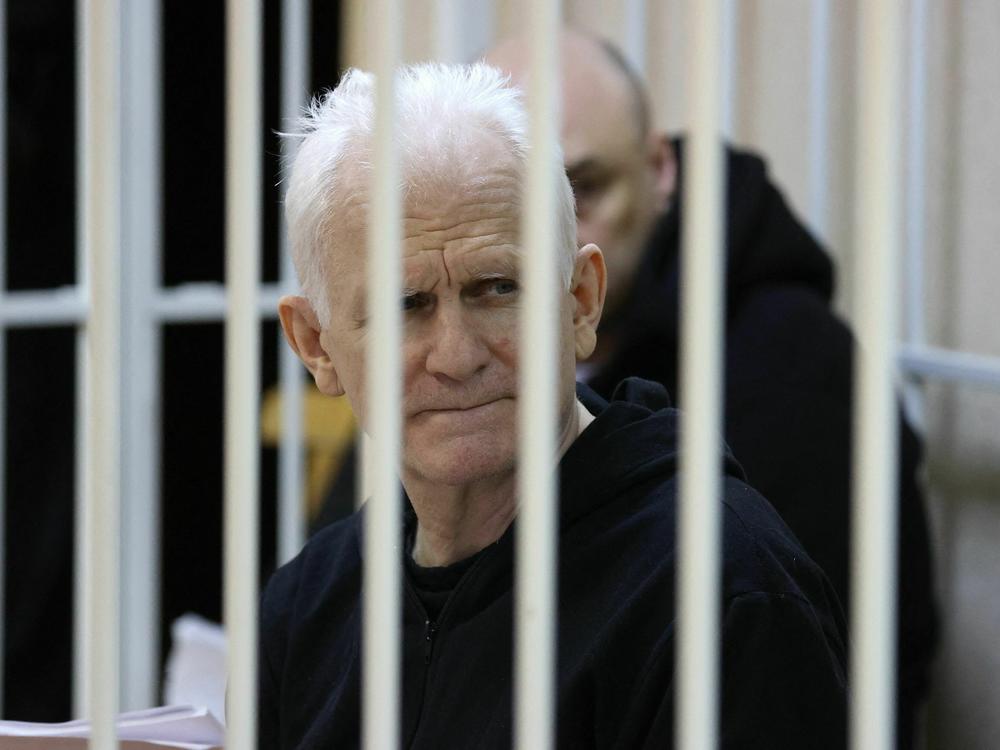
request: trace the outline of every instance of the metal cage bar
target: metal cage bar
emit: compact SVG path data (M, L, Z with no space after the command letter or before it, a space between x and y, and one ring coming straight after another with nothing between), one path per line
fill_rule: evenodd
M281 340L283 336L279 330L279 361L282 420L281 438L278 454L278 523L277 560L279 564L287 562L301 549L306 537L306 522L303 493L304 471L303 414L303 369L294 351ZM298 116L308 99L308 72L309 4L304 0L285 0L282 7L281 107L283 120L288 124ZM280 286L285 293L296 293L296 280L282 211L280 241Z
M680 540L677 662L678 683L676 739L678 748L711 748L717 744L718 702L720 547L722 319L723 293L721 108L724 85L718 50L723 36L722 0L697 0L688 5L690 77L688 84L691 132L689 164L684 191L682 251L681 366L679 389L685 411L681 439L679 536Z
M808 198L808 210L811 228L822 238L828 238L829 220L829 98L832 8L829 0L814 0L811 4L810 29L810 75L808 143L809 167Z
M371 198L368 220L367 285L371 326L367 362L370 444L371 496L367 503L364 536L364 617L362 695L362 738L366 749L393 750L399 743L401 672L401 547L402 513L399 485L402 380L401 319L398 296L401 286L402 205L399 190L400 169L395 141L395 69L401 57L403 4L397 0L375 0L369 7L368 37L376 80Z
M5 718L5 671L6 661L4 657L6 641L6 568L7 564L6 525L7 498L6 489L7 382L6 329L0 319L0 719ZM8 172L7 149L7 116L6 105L0 108L0 306L2 306L7 290L6 274L7 260L7 186ZM0 102L7 102L7 38L6 3L0 1Z
M520 347L518 493L519 497L515 577L514 736L516 748L544 750L554 745L556 641L556 585L555 570L558 536L558 496L552 464L558 452L557 431L557 325L559 276L555 226L557 159L560 85L558 70L558 46L550 42L556 35L560 9L558 0L537 0L529 6L530 67L528 110L529 156L526 169L522 222L522 246L531 250L522 254L524 301L521 320Z
M905 339L910 346L923 347L927 342L924 313L926 244L924 226L926 204L927 146L927 92L928 0L910 0L908 64L909 69L906 162L906 251L904 260L906 284L905 308L906 312ZM909 415L918 426L923 426L925 419L924 394L918 383L911 381L904 384L904 393Z
M122 641L121 710L134 710L156 705L159 684L160 560L159 466L160 448L160 328L149 307L158 287L161 235L160 202L161 171L160 156L160 4L154 0L131 0L122 6L123 15L122 116L122 248L129 248L121 257L123 279L122 300L122 500L121 633Z
M79 140L82 150L82 191L79 197L82 216L82 241L87 263L88 314L86 324L86 400L89 405L85 424L87 468L84 485L83 536L85 557L84 580L84 627L88 652L85 675L87 713L91 720L91 748L102 750L117 747L115 720L119 703L119 566L121 426L120 382L121 334L120 119L120 6L117 0L91 0L78 6L83 34L80 48L83 83L81 94L82 128Z
M260 277L262 108L261 95L262 46L262 12L260 3L229 0L226 7L226 139L226 274L228 301L225 331L225 405L224 616L228 639L227 748L256 748L257 658L257 609L259 549L259 447L258 436L260 335L257 311L257 293Z
M857 227L856 326L859 342L856 370L855 430L853 476L852 580L853 594L851 632L854 646L850 661L852 692L850 732L852 748L892 748L894 731L895 589L898 442L893 373L897 330L897 259L901 240L900 209L901 150L897 125L901 114L902 6L900 0L871 0L860 6L860 91L858 117L856 216Z

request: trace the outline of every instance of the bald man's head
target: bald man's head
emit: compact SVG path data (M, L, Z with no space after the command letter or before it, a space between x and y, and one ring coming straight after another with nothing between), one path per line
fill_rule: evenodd
M605 309L613 316L627 295L655 221L668 205L675 188L676 165L673 151L665 134L653 130L645 86L620 51L609 42L569 28L559 33L560 63L562 82L562 121L560 131L567 173L572 183L577 204L578 241L581 245L593 242L603 249L608 267L608 295ZM528 75L528 39L518 36L501 42L485 56L485 61L510 73L515 83L526 87Z

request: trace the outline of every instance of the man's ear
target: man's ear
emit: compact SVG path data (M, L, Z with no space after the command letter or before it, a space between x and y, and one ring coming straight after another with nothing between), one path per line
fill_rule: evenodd
M673 199L677 186L677 161L675 149L668 135L664 132L651 130L648 137L647 146L647 158L652 174L652 188L656 199L655 204L657 212L662 212L666 210Z
M277 306L284 335L289 345L313 376L318 389L326 395L335 396L343 395L344 391L332 361L321 343L321 328L316 314L308 300L300 296L287 295L280 298Z
M602 253L596 245L591 243L578 250L570 290L575 300L573 319L576 357L578 361L586 359L593 353L596 345L596 332L600 320L606 293L606 268Z

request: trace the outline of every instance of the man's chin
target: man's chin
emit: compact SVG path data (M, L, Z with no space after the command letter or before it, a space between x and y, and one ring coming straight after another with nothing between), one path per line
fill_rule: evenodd
M408 473L427 483L444 486L459 487L514 474L515 458L513 450L505 455L471 455L467 452L461 451L453 452L444 447L430 456L417 456L407 460Z

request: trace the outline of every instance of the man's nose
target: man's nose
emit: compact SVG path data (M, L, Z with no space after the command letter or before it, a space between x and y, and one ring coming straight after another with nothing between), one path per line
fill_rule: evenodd
M427 371L435 376L456 381L466 380L485 368L489 362L490 352L480 334L460 311L441 311L438 315L431 333L431 339L426 360Z

